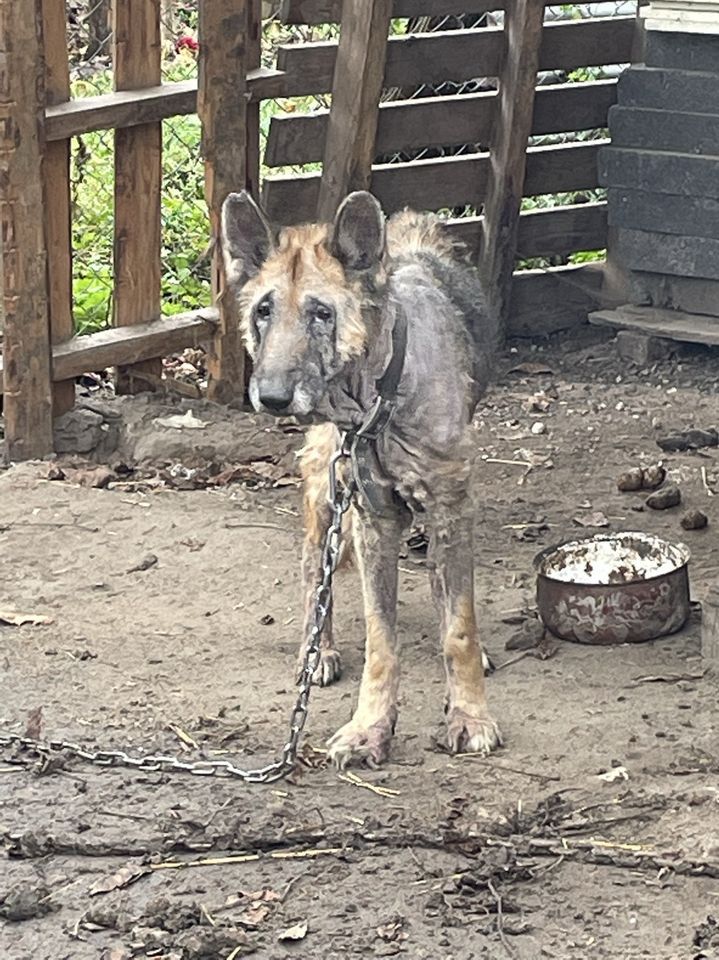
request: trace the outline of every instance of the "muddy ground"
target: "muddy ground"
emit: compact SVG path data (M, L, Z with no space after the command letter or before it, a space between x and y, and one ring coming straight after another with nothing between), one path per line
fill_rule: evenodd
M443 671L421 555L403 558L400 621L404 669L401 715L390 764L353 782L324 767L321 746L351 712L363 659L358 575L350 570L340 577L336 624L346 670L340 683L313 695L302 766L291 781L269 787L151 772L95 768L70 759L45 766L9 749L0 758L0 957L12 960L163 958L326 958L403 955L414 958L682 958L719 957L719 805L716 680L704 672L697 615L680 635L643 645L600 648L557 642L546 657L504 649L518 626L510 622L533 597L532 559L538 549L606 518L612 529L640 529L689 543L693 594L699 600L719 569L718 510L706 487L719 482L718 450L663 456L684 496L682 508L636 512L641 496L617 492L614 479L624 468L661 457L655 436L672 427L719 425L717 356L697 350L647 369L619 361L611 342L594 333L577 340L517 348L504 365L535 364L500 378L478 418L477 591L484 641L499 669L487 684L507 745L491 759L446 756L432 738L441 728ZM273 758L284 741L301 613L299 490L288 477L299 437L250 416L194 404L192 418L215 425L193 428L152 425L157 416L185 415L187 402L130 401L147 454L147 432L174 438L168 473L115 474L109 489L84 488L81 473L50 482L47 464L23 465L0 473L0 610L49 616L51 623L0 627L0 733L31 731L132 752L169 751L189 760L204 755L258 764ZM232 439L213 468L200 475L178 469L212 457L211 431ZM685 506L707 511L709 530L685 533L678 522ZM256 462L206 489L186 489L242 459Z

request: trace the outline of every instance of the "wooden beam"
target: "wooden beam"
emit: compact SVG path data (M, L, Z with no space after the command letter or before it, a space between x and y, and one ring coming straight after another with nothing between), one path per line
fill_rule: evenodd
M375 152L377 156L435 145L488 144L496 110L497 94L493 91L473 94L433 97L380 104ZM616 102L617 82L613 80L596 81L540 86L536 92L531 135L541 135L606 127L609 108ZM279 114L272 117L264 160L268 166L289 166L320 162L323 155L329 111L314 111L309 114Z
M343 198L353 190L367 190L370 186L372 163L374 156L379 104L384 74L391 12L391 0L343 0L341 30L333 79L332 98L324 149L322 177L317 212L318 222L330 222Z
M161 222L162 128L160 123L154 122L117 130L115 134L115 222L114 261L115 278L113 324L119 327L143 322L148 316L159 318L161 310ZM118 90L139 89L161 83L160 0L124 0L113 4L114 27L113 46L115 85ZM132 367L119 366L117 373L117 393L135 393L147 388L141 380L134 382ZM141 371L157 377L161 374L161 360L153 360L142 364Z
M478 263L485 294L487 310L494 327L501 335L505 334L510 292L516 252L517 231L525 178L527 145L531 129L543 26L544 7L540 0L517 0L505 14L506 53L499 82L498 109L494 130L494 139L490 151L490 170L483 217L481 247Z
M416 209L441 210L466 205L478 207L484 202L489 168L489 156L486 152L446 158L373 166L371 188L388 214L408 205ZM529 196L596 188L598 184L597 162L600 151L609 141L597 140L528 148L524 195ZM287 225L310 221L314 218L319 192L320 177L316 173L283 177L265 178L263 185L263 206L274 224Z
M218 311L212 307L165 317L150 322L123 327L106 329L93 334L78 336L55 346L53 350L53 374L56 381L74 378L89 372L102 371L113 366L133 364L149 359L163 357L206 342L214 335L218 319ZM3 365L0 357L0 394L3 388Z
M395 18L415 18L419 16L443 17L443 16L480 13L502 9L506 6L506 0L394 0L391 15ZM280 10L280 19L283 23L297 25L314 25L340 22L343 9L342 0L283 0ZM555 0L544 0L546 6Z
M197 113L197 80L192 79L158 85L131 91L121 91L73 100L47 109L45 129L46 140L61 140L99 130L120 128L155 122L177 116ZM247 92L250 104L284 96L284 72L261 67L247 73Z
M44 209L39 134L43 117L45 70L42 54L42 11L39 0L30 0L22 4L9 0L4 0L0 5L0 179L2 186L0 209L4 314L4 412L6 455L9 460L22 460L45 456L52 452L52 411L46 246L44 232Z
M650 307L639 307L628 304L614 309L601 309L590 313L589 320L592 324L630 330L650 336L656 336L681 342L696 343L715 347L719 346L719 321L717 317L687 313L679 310Z
M244 396L245 372L245 353L241 342L236 303L226 292L223 263L217 246L220 230L220 215L222 204L229 192L243 188L247 181L247 128L246 93L248 0L199 0L199 36L200 50L198 108L202 124L202 151L205 163L205 192L215 249L212 270L213 295L220 312L219 327L208 357L209 381L208 396L220 403Z
M499 76L504 52L504 34L502 28L490 27L465 30L389 37L384 85L388 87L404 88L448 81L460 83L479 77ZM546 25L543 34L539 65L541 70L571 71L578 68L630 62L635 28L635 17L611 17L611 18L564 21ZM285 96L304 96L330 92L337 53L337 42L328 42L286 44L278 48L277 68L286 71Z
M70 168L70 140L47 142L44 149L43 168L46 242L47 246L50 331L52 343L57 343L72 337L74 332L72 281L72 246ZM70 101L70 87L65 0L42 0L45 65L45 103L50 106ZM71 381L53 384L53 415L58 416L73 408L75 400L75 384Z

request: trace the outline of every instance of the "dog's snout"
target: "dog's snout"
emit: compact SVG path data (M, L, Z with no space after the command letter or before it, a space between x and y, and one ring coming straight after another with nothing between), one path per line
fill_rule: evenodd
M258 398L262 406L268 410L278 413L284 411L291 404L293 397L293 389L283 384L276 381L263 381L258 384Z

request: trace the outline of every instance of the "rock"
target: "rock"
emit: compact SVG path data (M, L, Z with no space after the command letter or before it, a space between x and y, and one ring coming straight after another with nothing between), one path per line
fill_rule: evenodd
M719 445L719 434L715 428L704 429L690 429L683 431L677 431L666 436L657 438L657 443L660 448L668 452L678 452L691 449L698 449L708 447L715 447Z
M675 484L669 484L649 496L646 501L646 505L655 510L663 510L677 506L681 501L681 493L679 487Z
M666 339L645 335L629 330L621 330L617 335L616 342L617 350L621 358L641 366L667 359L673 354L675 348L672 341Z
M541 435L546 433L547 429L545 423L541 421L537 421L532 424L531 433L535 435Z
M680 522L683 529L688 530L696 530L705 529L708 525L708 516L700 510L696 509L687 512L683 515Z
M642 469L642 488L654 490L660 487L666 478L666 471L662 464L655 464Z
M82 407L77 406L56 419L54 423L54 449L59 454L68 454L72 453L87 454L94 450L102 441L104 420L103 415Z
M641 489L643 485L643 472L641 468L635 467L620 475L617 481L617 489L624 492L636 491Z

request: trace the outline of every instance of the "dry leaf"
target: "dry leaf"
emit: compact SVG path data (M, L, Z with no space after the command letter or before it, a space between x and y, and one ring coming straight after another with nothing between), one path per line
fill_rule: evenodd
M103 878L95 882L91 887L89 891L89 896L94 896L105 893L111 892L118 889L122 889L132 884L145 875L150 874L150 867L145 865L133 864L129 864L119 869L115 874L108 878Z
M270 912L270 908L261 904L257 904L246 910L240 915L239 920L242 923L251 926L256 926L266 919Z
M546 374L550 375L554 373L553 369L545 364L533 362L522 362L508 371L511 373L515 373L531 375L541 375Z
M23 614L14 612L7 610L0 610L0 624L15 626L21 626L26 624L39 625L45 625L53 623L53 619L45 615L31 614Z
M281 942L295 942L304 939L308 931L308 922L305 920L297 923L287 928L278 935L278 940Z
M610 526L610 523L607 517L600 511L596 511L585 516L578 516L573 518L573 522L578 526L586 528L605 528Z
M28 714L28 717L25 732L25 736L32 739L37 740L39 739L41 734L43 721L42 713L43 707L39 706Z

